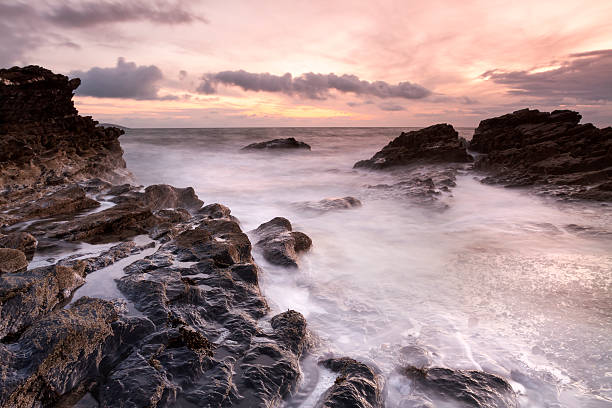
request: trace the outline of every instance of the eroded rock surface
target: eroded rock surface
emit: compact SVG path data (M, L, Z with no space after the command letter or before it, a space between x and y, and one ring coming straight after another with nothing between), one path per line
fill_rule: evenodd
M469 145L472 150L483 154L475 163L475 168L491 173L483 182L502 184L508 186L524 186L539 185L541 191L561 196L608 201L612 200L612 126L600 130L591 124L579 124L582 116L577 112L566 110L559 110L549 113L536 110L523 109L506 115L481 121Z
M25 254L21 251L16 249L6 248L0 248L0 274L6 274L19 272L24 270L27 268L28 264Z
M260 227L250 232L255 236L257 240L255 247L261 251L265 259L272 264L289 267L297 267L298 253L306 251L312 246L312 240L305 234L301 232L293 231L290 221L282 217L277 217L259 226Z
M254 143L248 145L242 148L242 150L266 150L289 149L302 149L311 150L311 146L303 142L299 141L292 137L288 138L280 139L274 139L269 141Z
M383 393L384 385L384 378L379 371L353 359L344 357L346 358L334 358L321 361L319 364L339 374L334 383L321 397L316 406L319 408L327 407L332 408L347 408L351 407L360 408L382 408L384 405L384 397Z
M487 408L519 408L515 393L509 383L501 377L481 371L467 370L455 370L437 367L425 368L410 366L403 369L402 373L413 382L415 394L420 394L434 400L440 400L457 404L468 407Z
M81 84L79 79L70 80L66 77L37 66L20 67L0 70L0 188L15 190L26 189L33 186L44 186L61 184L96 177L117 181L129 175L125 168L122 152L118 139L124 131L111 127L107 128L101 127L90 117L79 116L72 102L73 91Z
M419 163L463 163L472 161L471 157L466 150L466 142L458 136L458 132L449 124L438 124L422 129L409 132L403 132L370 159L357 162L353 167L358 168L385 169L392 167L403 166Z

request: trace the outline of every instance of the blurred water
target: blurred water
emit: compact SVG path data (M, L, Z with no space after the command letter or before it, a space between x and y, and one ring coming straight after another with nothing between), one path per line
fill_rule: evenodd
M310 328L321 338L321 350L373 360L388 376L388 407L411 391L394 371L401 362L397 352L403 346L416 345L430 352L435 365L461 369L482 369L511 379L523 407L608 407L612 405L612 207L586 203L561 203L530 196L526 192L482 185L469 170L461 173L451 196L443 198L450 207L444 212L422 207L400 194L380 196L366 186L398 181L395 174L351 169L354 162L369 157L405 129L385 128L261 128L253 129L131 129L120 139L128 166L140 184L168 183L177 186L192 186L206 203L220 202L229 206L247 231L276 216L284 216L313 239L314 248L302 257L299 271L277 268L256 257L264 269L262 287L275 312L293 308L306 315ZM363 201L363 207L317 215L300 211L293 203L352 195ZM253 142L292 136L311 144L312 152L239 152L240 147ZM568 224L591 228L591 233L579 233ZM461 135L469 139L472 129L459 129ZM311 406L317 398L308 398L301 406Z

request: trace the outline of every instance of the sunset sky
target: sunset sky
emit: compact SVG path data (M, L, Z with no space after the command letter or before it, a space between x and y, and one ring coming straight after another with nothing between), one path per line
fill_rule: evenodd
M475 126L482 119L526 107L542 109L574 109L583 113L584 121L603 126L612 125L612 1L501 1L497 0L361 1L159 1L147 0L113 1L21 1L0 0L0 67L35 64L83 80L74 101L81 114L92 115L96 120L138 127L327 126L422 126L445 121L457 126Z

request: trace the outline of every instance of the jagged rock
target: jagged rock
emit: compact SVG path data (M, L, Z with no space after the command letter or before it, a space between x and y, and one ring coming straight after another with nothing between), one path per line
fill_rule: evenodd
M38 243L35 237L28 233L24 232L15 232L13 233L9 233L8 235L0 237L0 248L7 248L16 249L24 253L27 259L31 260L35 252Z
M438 124L420 130L408 132L402 132L400 136L392 141L370 159L357 162L353 167L358 168L385 169L393 167L408 165L416 163L443 163L456 162L463 163L472 161L471 156L467 153L465 141L459 138L458 134L452 126L447 124Z
M242 148L242 150L257 150L280 149L304 149L311 150L311 146L303 142L299 141L292 137L288 138L275 139L268 141L250 144Z
M316 406L321 408L325 407L344 408L354 407L373 408L382 408L384 405L384 398L383 394L384 384L384 379L381 373L365 364L350 358L345 357L328 359L319 362L319 364L339 374L334 383L320 398Z
M198 213L214 219L219 218L232 218L231 214L231 210L227 207L221 204L217 203L213 203L205 206L200 209Z
M439 199L449 196L456 185L456 176L459 170L455 167L451 166L429 165L423 165L416 168L406 168L399 171L396 178L402 181L392 184L385 184L371 185L367 186L370 194L373 194L377 198L385 197L394 198L408 198L410 202L418 205L422 205L428 208L442 211L448 208L448 205Z
M297 267L297 253L308 250L312 245L312 241L306 234L299 232L293 232L291 222L285 218L277 217L261 225L251 232L258 240L254 246L261 250L265 259L272 264L291 267Z
M482 408L519 408L515 393L509 383L501 377L481 371L467 370L455 370L437 367L427 368L409 366L402 369L402 373L412 381L416 392L432 398L462 404L466 406Z
M122 194L112 194L117 196L110 200L116 203L131 204L135 204L147 207L153 210L157 210L173 208L182 208L194 211L198 210L203 205L203 201L198 198L192 187L183 188L179 188L164 184L147 186L144 192L133 191L121 189L114 192L122 191Z
M306 210L316 212L326 212L335 210L355 208L356 207L360 207L362 205L361 201L354 197L349 196L341 198L326 198L316 202L309 201L295 204L296 207Z
M124 268L126 275L117 281L118 287L156 327L155 332L142 339L142 343L124 361L111 371L100 388L100 403L104 408L118 405L134 406L202 405L203 401L210 406L235 406L272 407L297 387L299 380L299 358L307 348L308 334L303 316L293 310L271 318L272 332L264 332L256 322L267 313L268 308L257 284L258 270L250 254L250 242L237 223L227 216L223 218L203 218L199 215L190 221L192 226L160 246L155 253Z
M118 138L124 131L112 127L106 128L96 126L97 122L90 117L79 116L72 102L73 91L79 86L80 80L76 79L70 80L66 77L37 66L20 67L0 70L0 189L9 188L21 189L30 186L41 186L62 184L97 177L113 181L124 179L130 174L126 171Z
M512 186L545 185L543 192L580 198L598 200L612 200L612 186L609 181L612 176L612 126L600 130L591 124L579 124L582 116L577 112L566 110L559 110L549 113L536 110L523 109L506 115L481 121L470 143L470 149L483 154L475 164L476 168L492 174L483 181L489 183L496 183Z
M84 265L77 264L73 267L55 265L20 271L21 272L0 275L0 340L6 336L18 334L24 329L51 311L60 303L70 297L74 290L84 284Z
M27 268L28 264L25 254L21 251L16 249L6 248L0 248L0 274L14 273L23 271Z
M16 217L16 221L25 221L37 218L41 218L74 213L78 211L99 207L100 203L95 200L87 197L85 190L76 184L73 184L44 196L22 207L16 208L8 212L8 214Z
M98 242L111 242L124 239L141 234L146 234L149 228L159 223L159 219L157 219L149 208L135 205L126 204L120 205L95 213L90 214L56 226L46 231L45 234L47 238L61 239L69 241L86 241L91 243Z
M18 342L11 344L0 344L0 358L3 363L0 367L0 407L26 407L53 406L62 397L77 389L81 385L93 381L113 367L131 345L135 339L144 336L154 328L146 319L120 317L126 306L120 304L99 299L81 298L70 309L60 309L37 321L22 334Z

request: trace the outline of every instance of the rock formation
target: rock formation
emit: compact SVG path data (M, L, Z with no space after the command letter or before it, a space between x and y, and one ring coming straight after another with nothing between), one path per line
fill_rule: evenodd
M357 162L354 167L359 168L384 169L418 163L428 163L471 162L472 158L466 151L466 144L464 140L459 138L458 134L452 126L447 124L438 124L422 129L409 132L403 132L370 159Z
M435 400L440 400L465 406L484 408L518 408L519 404L514 391L509 383L501 377L481 371L469 370L454 370L446 368L436 367L425 368L410 366L402 369L402 373L408 378L412 380L414 393L426 396Z
M255 236L257 240L255 247L261 250L265 259L269 262L276 265L291 267L297 267L297 254L308 250L312 245L311 239L305 234L301 232L293 231L290 221L282 217L277 217L259 226L260 227L250 232Z
M79 116L72 101L73 91L81 84L79 79L70 80L66 77L37 66L29 66L22 68L0 69L0 189L22 189L26 187L59 184L96 177L100 177L116 182L128 175L118 138L124 132L116 128L99 127L92 118Z
M556 195L608 201L612 199L612 126L600 130L591 124L579 124L581 117L579 113L567 110L559 110L549 113L536 110L523 109L506 115L481 121L469 145L469 149L482 154L475 163L476 168L491 174L484 182L502 184L508 186L525 186L538 185L542 191L548 191Z
M285 149L302 149L311 150L311 146L303 142L299 141L292 137L288 138L282 139L274 139L269 141L254 143L248 145L242 148L242 150L265 150L272 149L270 150Z

